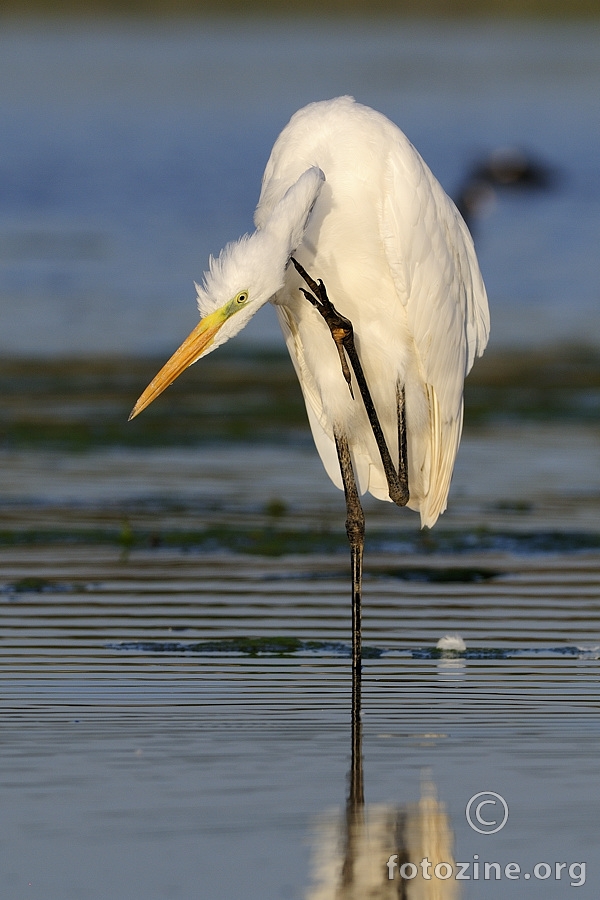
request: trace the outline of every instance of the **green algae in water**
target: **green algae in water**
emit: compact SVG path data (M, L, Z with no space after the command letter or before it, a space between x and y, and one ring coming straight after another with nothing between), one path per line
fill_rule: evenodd
M73 586L67 583L54 581L43 577L32 576L28 576L13 582L9 582L4 586L3 591L10 594L41 593L61 593L73 591Z
M348 555L347 537L344 531L311 531L304 529L277 529L271 526L246 528L242 526L215 526L194 530L144 529L120 524L112 528L83 528L13 529L0 531L0 547L21 546L47 546L68 544L94 546L113 546L122 551L172 549L198 553L227 551L250 556L276 557L294 554ZM402 558L408 554L419 554L425 558L438 554L462 554L487 551L522 555L533 554L568 553L600 549L600 534L592 532L554 531L510 532L476 528L463 530L404 533L397 537L389 532L369 532L366 545L367 551L396 554L399 561L397 566L376 570L376 574L408 581L475 583L499 577L501 572L483 567L452 566L440 568L433 566L402 566Z
M309 0L300 5L283 3L279 0L259 0L251 5L238 0L142 0L125 0L117 4L112 0L29 0L7 0L3 5L3 14L11 16L42 16L52 19L65 17L94 18L101 16L147 19L206 20L216 16L251 22L266 17L291 18L295 22L299 17L326 16L344 19L401 16L427 18L443 16L448 19L460 19L486 16L490 18L556 17L567 20L574 17L596 17L600 12L599 0L570 0L569 5L562 0L466 0L366 0Z
M485 582L500 577L503 573L499 571L477 567L429 567L431 568L409 566L405 567L400 566L392 568L377 569L377 576L382 575L404 581L447 584L445 583L454 583L469 584Z
M225 348L207 364L190 368L167 392L131 423L127 419L136 398L165 361L157 359L122 359L0 360L0 446L5 448L32 447L77 451L109 446L130 447L192 446L220 442L281 443L310 435L305 410L297 379L289 358L282 353L247 352Z
M240 637L198 642L124 642L109 645L111 649L149 653L211 655L258 657L264 656L287 657L310 655L314 656L351 658L351 647L345 643L309 640L283 636L279 637ZM383 652L377 648L363 647L363 659L379 658Z
M102 447L180 447L239 441L272 444L310 442L310 433L300 388L290 360L285 352L264 352L227 346L207 361L189 368L160 398L131 423L127 419L134 402L165 360L161 359L124 359L0 360L0 446L8 449L25 447L82 451ZM465 387L465 427L501 421L574 421L596 423L600 414L600 352L582 347L561 347L535 351L487 352L467 379ZM272 516L280 514L280 505L272 505Z
M294 637L240 637L198 642L148 641L138 641L111 643L108 648L116 651L172 655L225 656L237 656L253 658L264 657L286 657L315 656L321 658L352 658L351 646L342 642L304 640ZM588 647L574 646L510 648L490 647L469 647L464 650L452 650L433 647L401 648L392 649L363 645L362 656L364 660L385 658L402 657L424 660L462 659L468 661L495 660L505 660L517 658L554 658L559 657L589 659L597 659L600 654L600 646Z

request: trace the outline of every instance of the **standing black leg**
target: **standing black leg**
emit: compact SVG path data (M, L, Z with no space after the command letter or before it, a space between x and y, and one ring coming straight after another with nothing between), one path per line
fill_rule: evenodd
M346 528L351 550L352 586L352 667L351 764L346 812L346 845L341 876L341 888L345 889L354 882L354 867L357 854L355 843L359 836L363 819L364 793L363 780L361 710L361 611L362 565L364 545L365 520L355 480L348 443L345 435L335 432L335 439L345 495L347 512Z
M347 515L346 520L346 529L351 551L352 589L352 660L353 682L357 675L360 676L361 662L361 610L362 568L364 544L365 521L353 471L348 442L345 435L335 433L335 440L345 494Z

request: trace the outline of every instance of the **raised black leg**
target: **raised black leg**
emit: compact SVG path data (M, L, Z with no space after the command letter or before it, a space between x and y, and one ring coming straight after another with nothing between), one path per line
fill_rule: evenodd
M351 321L339 314L327 296L323 281L315 282L298 262L292 257L291 261L312 292L301 289L306 298L311 302L324 318L328 326L339 353L342 371L352 394L351 377L346 358L350 361L379 451L387 481L390 499L400 506L405 506L409 498L406 457L406 439L400 449L400 457L404 459L404 472L406 477L402 479L394 467L366 380L355 345L353 327ZM404 402L402 408L404 414Z
M398 465L398 477L408 503L409 494L408 483L408 463L407 440L406 423L405 400L405 390L404 386L397 385L397 411L398 433L399 462Z

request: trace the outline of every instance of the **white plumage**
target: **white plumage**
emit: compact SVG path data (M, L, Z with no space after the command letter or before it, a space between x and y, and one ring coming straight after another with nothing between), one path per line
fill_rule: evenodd
M318 167L326 178L317 196L296 257L309 273L322 279L337 310L353 322L358 351L392 457L398 456L396 383L405 384L410 507L420 511L422 525L432 526L445 507L462 426L464 379L477 355L482 353L488 340L489 318L486 295L470 235L454 205L403 133L384 116L345 97L309 105L295 114L274 145L266 168L255 220L258 229L268 228L278 202L308 167ZM335 424L348 436L359 489L389 500L387 481L362 402L352 398L343 379L337 352L325 323L298 290L301 280L290 266L284 284L273 299L301 385L315 442L329 476L339 488L342 484L332 431Z
M422 525L432 526L445 508L462 427L464 378L487 344L489 325L487 299L470 235L456 208L404 134L384 116L346 97L312 104L297 112L278 138L268 161L255 217L257 231L226 247L218 259L211 261L202 286L198 286L198 306L204 318L142 395L131 415L136 415L188 366L237 333L266 301L274 302L304 397L314 440L328 474L338 487L343 487L333 431L347 439L360 491L389 500L387 479L359 391L354 386L354 399L344 381L338 353L324 319L299 290L305 285L290 262L292 253L313 278L322 279L335 309L353 322L356 346L392 459L398 459L397 385L405 387L410 507L420 512Z

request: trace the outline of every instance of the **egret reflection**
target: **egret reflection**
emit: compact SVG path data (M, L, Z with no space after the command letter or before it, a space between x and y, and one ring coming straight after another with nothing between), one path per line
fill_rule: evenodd
M460 886L452 876L455 869L453 850L453 833L445 806L438 798L435 785L429 776L422 779L420 800L404 804L366 804L364 798L364 780L362 746L360 674L353 681L352 712L352 748L346 807L343 813L330 813L322 815L315 824L311 837L312 849L312 884L305 895L305 900L388 900L400 898L407 900L459 900Z

